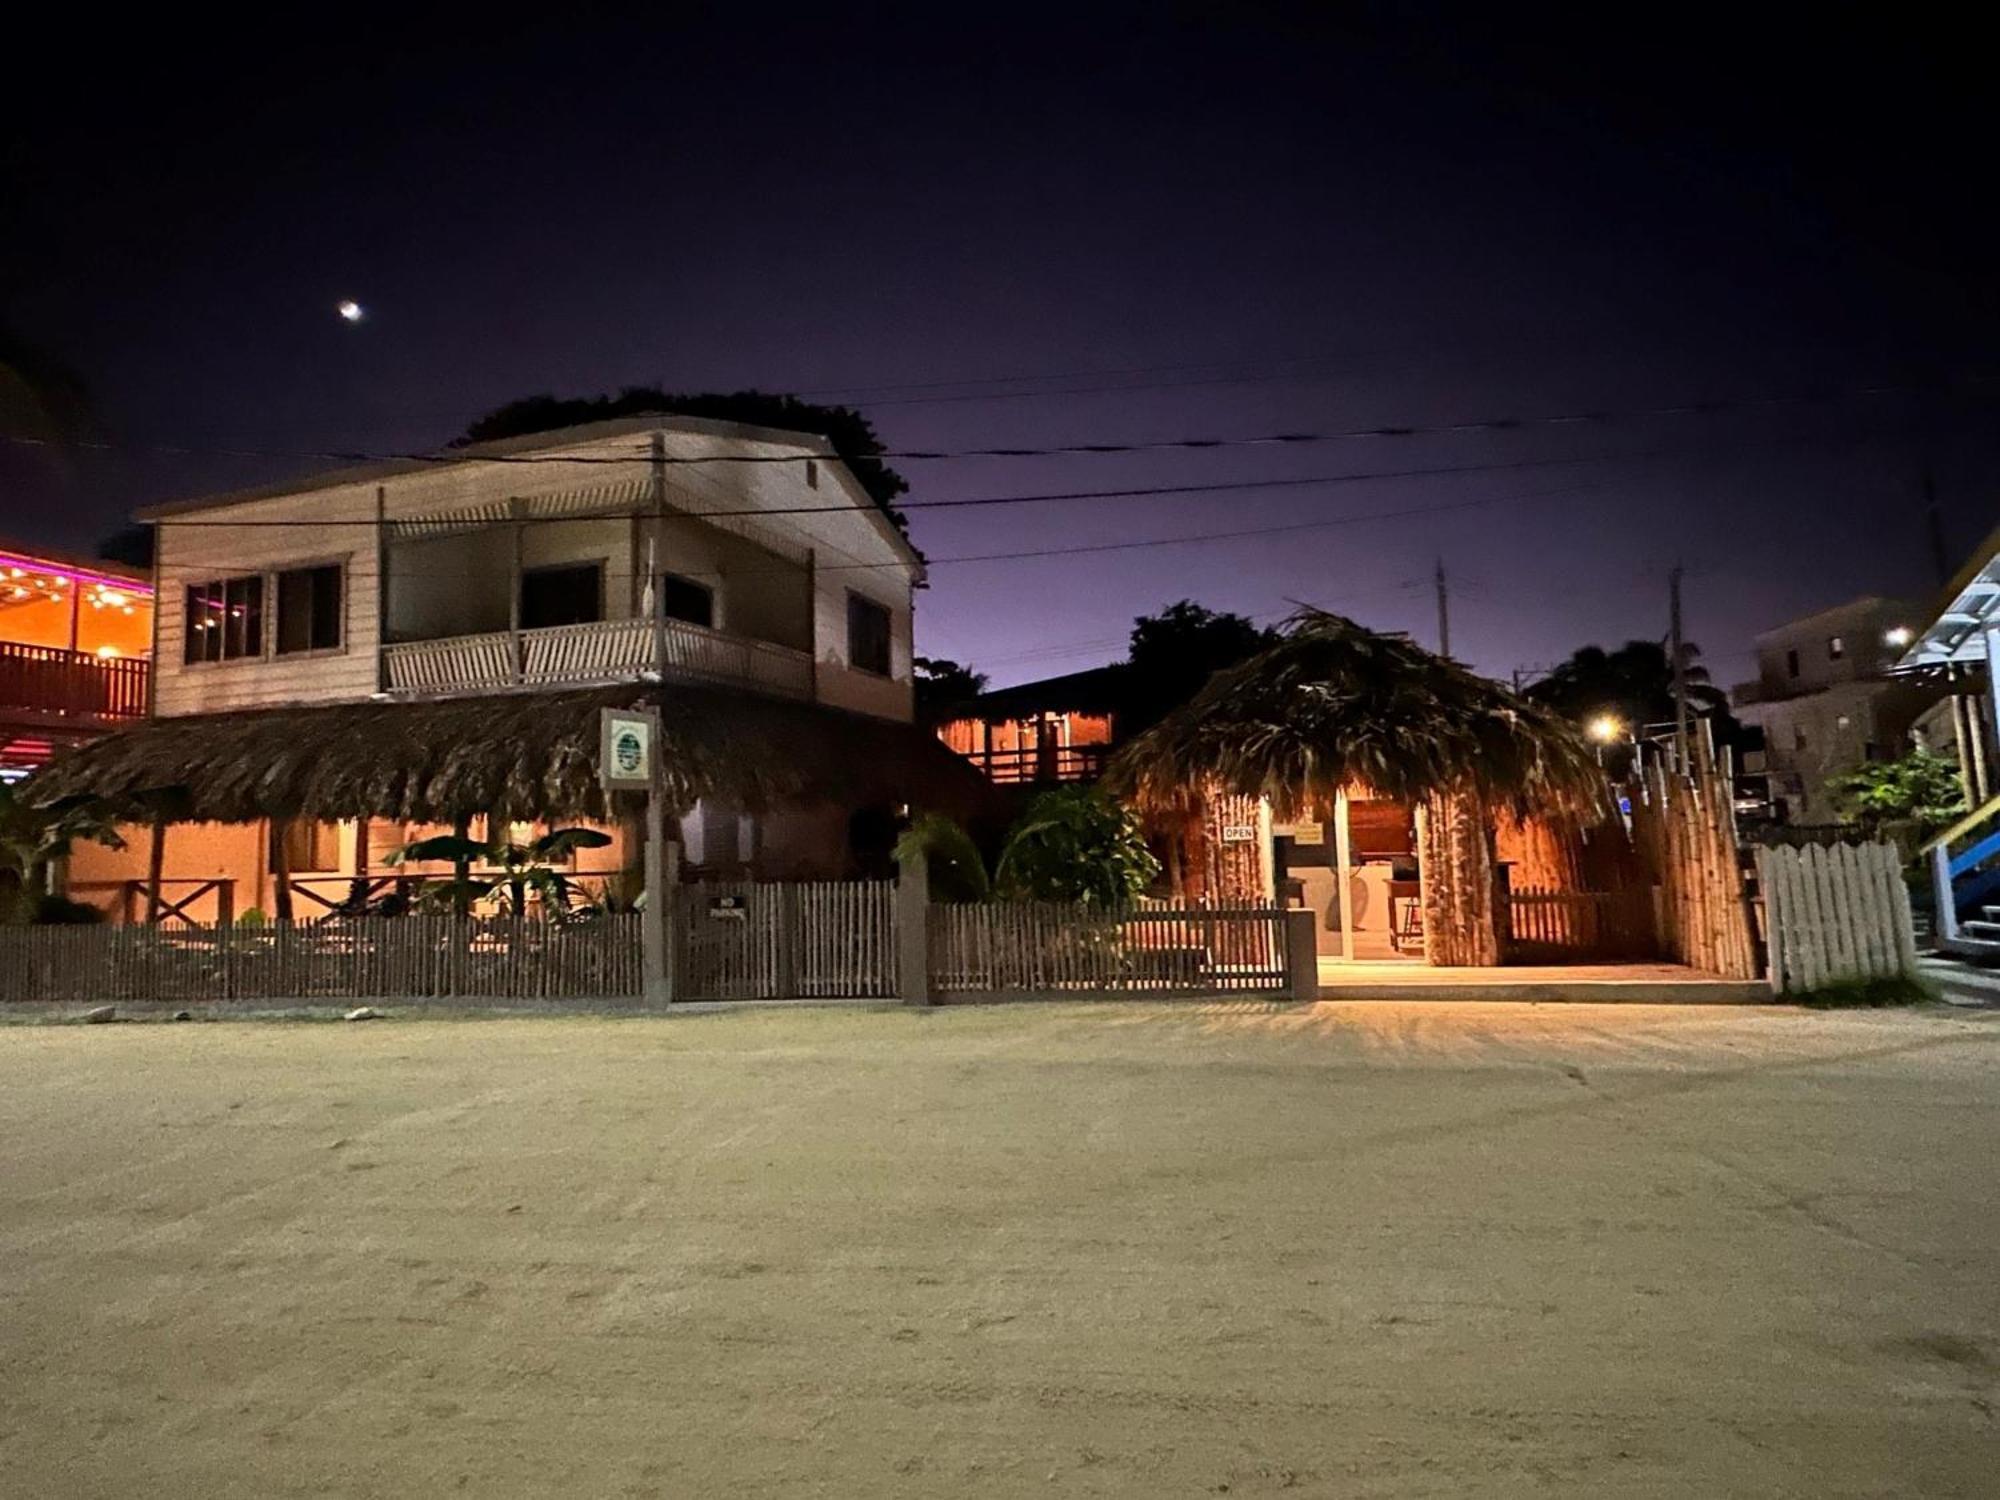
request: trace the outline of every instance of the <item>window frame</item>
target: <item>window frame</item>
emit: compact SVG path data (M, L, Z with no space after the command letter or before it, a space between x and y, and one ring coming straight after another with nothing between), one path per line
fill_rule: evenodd
M349 648L350 619L349 556L322 558L276 567L270 570L271 621L269 658L300 659L344 654ZM336 570L339 592L336 620L337 642L330 646L309 646L288 651L281 647L282 581L289 574L311 573L330 568Z
M183 582L182 647L182 669L218 668L245 661L269 660L271 617L266 605L268 574L264 571L246 571L205 578L197 582ZM237 585L255 585L257 636L254 649L229 652L229 589ZM190 651L196 638L193 629L196 596L220 590L222 616L220 624L220 648L214 656L193 656Z
M887 680L894 680L895 652L895 620L893 608L859 591L848 589L847 593L847 628L846 632L847 662L850 669ZM870 610L879 611L883 622L882 645L883 665L879 668L859 661L856 649L856 623L858 606Z
M656 607L660 619L667 622L686 624L713 631L719 629L719 590L717 586L689 574L670 569L661 569L656 576ZM706 620L691 620L684 616L672 614L667 611L667 585L669 580L700 592L706 597L708 607Z
M521 630L574 628L579 625L604 623L607 619L607 591L610 557L600 556L539 564L521 568L515 582L514 615ZM593 570L596 582L596 601L594 618L581 621L568 621L553 625L529 625L526 619L527 581L531 576L556 573L579 572L585 569Z

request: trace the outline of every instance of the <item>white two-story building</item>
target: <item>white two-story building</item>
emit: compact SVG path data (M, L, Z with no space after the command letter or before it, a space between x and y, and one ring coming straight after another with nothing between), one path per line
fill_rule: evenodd
M126 799L164 814L165 852L145 827L122 854L82 847L70 863L71 891L118 914L134 914L157 856L167 904L204 918L304 896L310 908L386 889L388 853L419 836L461 824L482 838L507 825L593 822L615 835L584 872L609 878L637 865L634 809L606 801L594 786L595 723L602 706L657 706L685 864L718 873L839 876L880 862L894 818L914 803L965 810L980 780L912 722L912 607L924 565L899 526L820 437L695 418L662 416L598 423L143 511L157 530L155 668L148 721L50 769L53 786Z

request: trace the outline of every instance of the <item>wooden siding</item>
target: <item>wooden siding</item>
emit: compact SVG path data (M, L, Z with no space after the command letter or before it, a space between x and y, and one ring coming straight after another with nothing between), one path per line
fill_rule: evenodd
M166 517L161 528L157 713L174 715L278 704L341 701L369 697L377 688L379 586L374 528L377 483L344 482ZM807 486L803 463L673 464L666 469L669 508L700 513L702 524L767 549L786 565L765 571L742 564L740 549L712 548L706 561L725 577L721 605L726 629L732 589L750 590L762 576L794 589L809 557L815 574L810 613L816 653L832 685L821 696L830 704L901 720L912 718L912 563L837 460L820 461L818 488ZM189 665L183 661L184 589L212 579L336 560L346 561L345 644L340 651ZM388 519L406 523L461 512L485 514L511 497L555 499L582 491L631 493L652 471L643 430L537 452L533 465L476 461L382 479ZM630 552L631 523L623 518L532 525L523 544L527 562L604 558L606 613L615 619L632 611L641 559ZM845 598L850 587L890 608L892 621L892 673L889 682L848 672ZM784 452L775 443L668 430L665 445L672 456ZM393 590L452 587L445 563L435 558L393 575ZM759 620L772 612L740 599L736 607ZM662 569L676 570L671 546L654 559ZM267 584L266 632L276 609ZM257 524L234 527L218 524L236 518ZM494 566L489 548L477 565ZM803 631L803 618L784 629Z

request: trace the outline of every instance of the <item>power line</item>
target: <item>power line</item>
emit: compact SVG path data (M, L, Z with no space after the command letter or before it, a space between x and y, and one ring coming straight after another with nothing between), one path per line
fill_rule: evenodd
M1538 416L1517 415L1425 424L1396 424L1322 431L1269 433L1242 437L1185 437L1127 442L944 449L887 449L878 454L856 455L861 460L943 461L982 458L1065 457L1313 445L1326 443L1509 432L1680 416L1711 416L1993 385L2000 377L1980 376L1957 382L1922 384L1875 384L1743 398L1717 398L1657 405L1597 409ZM88 451L141 451L174 456L215 456L359 463L405 463L446 466L462 463L596 465L794 464L829 458L826 453L657 455L635 451L632 456L450 453L389 453L347 450L273 450L162 444L117 444L94 440L64 441L9 434L4 441L25 446L79 448Z
M1650 450L1470 464L1429 466L1317 475L1109 489L1057 491L908 502L900 508L930 510L1294 488L1419 477L1503 472L1653 457L1664 450ZM328 519L273 518L265 519L191 518L169 517L153 521L156 527L223 529L254 528L291 528L320 529L336 526L375 526L378 520L372 516ZM859 507L814 505L750 509L734 508L698 511L674 509L670 515L684 519L749 518L782 515L842 515L855 513ZM546 515L497 520L491 524L559 524L602 517L571 515Z

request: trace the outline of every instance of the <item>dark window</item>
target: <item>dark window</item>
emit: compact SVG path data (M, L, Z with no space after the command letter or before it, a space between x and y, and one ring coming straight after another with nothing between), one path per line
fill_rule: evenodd
M593 622L602 618L601 564L596 563L531 569L522 575L520 586L520 623L524 630Z
M1806 749L1808 743L1806 733L1802 727L1794 727L1794 750L1800 752Z
M816 490L819 486L819 478L816 460L808 459L805 465L805 475L807 487Z
M340 824L300 818L274 822L270 827L269 869L276 873L278 850L281 841L284 854L284 869L289 874L338 871L340 867Z
M189 586L186 591L184 658L187 663L210 662L259 656L263 651L263 577L251 576Z
M279 654L336 649L342 645L342 594L343 570L339 563L279 572L276 583L275 653Z
M1798 650L1794 649L1787 652L1786 661L1788 677L1797 678L1800 674L1800 662Z
M714 624L713 591L708 586L681 575L666 573L659 578L659 607L663 617L712 628Z
M1827 639L1827 652L1830 660L1840 660L1844 655L1844 639L1840 636L1832 636Z
M856 669L884 676L891 672L891 615L888 609L872 600L850 592L848 596L848 643L850 664Z

